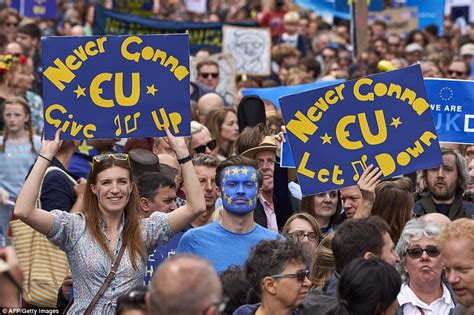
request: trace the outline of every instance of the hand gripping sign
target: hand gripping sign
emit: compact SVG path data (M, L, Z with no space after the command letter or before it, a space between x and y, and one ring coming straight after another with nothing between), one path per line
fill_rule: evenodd
M384 178L428 168L442 164L441 153L424 86L420 66L416 65L399 70L388 72L280 98L280 102L290 143L297 169L298 178L304 195L308 195L354 185L368 165L373 164L381 169Z
M184 136L189 134L190 122L189 97L189 43L187 34L172 35L77 37L47 37L42 39L43 55L43 73L45 133L46 139L53 139L55 130L61 128L63 139L120 138L164 136L163 126L168 126L172 133Z

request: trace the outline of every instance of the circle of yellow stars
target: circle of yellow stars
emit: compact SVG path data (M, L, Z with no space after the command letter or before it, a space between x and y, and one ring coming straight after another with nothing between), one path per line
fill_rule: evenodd
M235 168L227 168L224 172L225 175L220 182L225 183L227 180L226 176L234 175L239 175L241 170L239 168L233 167ZM231 204L232 202L232 197L227 195L225 191L225 187L224 186L220 189L223 193L222 198L228 203L226 204ZM257 196L256 196L251 200L249 200L248 205L248 206L252 207L256 202ZM243 167L242 170L242 175L247 175L249 171L248 167ZM252 180L256 181L257 179L257 174L253 173L251 177Z

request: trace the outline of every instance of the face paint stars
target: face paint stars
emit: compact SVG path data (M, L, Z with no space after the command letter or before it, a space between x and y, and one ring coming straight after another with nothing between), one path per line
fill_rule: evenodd
M392 123L389 125L396 127L394 128L398 128L399 125L403 123L400 121L400 117L394 118L392 116Z
M248 202L248 206L251 207L253 206L254 202L255 201L251 200Z
M155 94L157 91L157 90L154 85L153 83L151 86L146 86L147 90L147 93L145 94L153 94L151 95L155 96Z
M239 175L240 174L240 170L237 168L233 168L232 171L232 175Z
M227 204L231 204L232 202L232 197L229 196L227 199Z
M331 141L332 137L329 136L328 133L325 133L325 135L320 137L323 141L322 145L323 144L329 143L327 144L332 144Z
M251 177L251 179L256 181L257 179L257 174L255 173L253 173Z
M242 170L242 174L245 175L247 175L249 171L245 166Z
M72 92L76 93L76 99L77 99L81 96L86 96L85 92L86 88L83 88L79 85L78 85L76 90L75 90Z
M229 176L231 172L230 168L229 170L228 168L225 172L225 175Z

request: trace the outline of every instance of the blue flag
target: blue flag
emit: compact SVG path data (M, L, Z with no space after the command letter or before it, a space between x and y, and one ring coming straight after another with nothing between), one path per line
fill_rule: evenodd
M52 19L56 19L56 0L11 0L11 7L15 8L22 16L35 18Z
M172 133L182 136L189 135L190 124L189 95L189 43L187 34L171 35L126 36L48 37L42 39L43 55L43 74L45 133L46 139L52 139L56 129L62 128L62 139L121 138L165 136L162 126L167 126Z
M336 189L356 184L362 172L371 164L380 168L384 178L428 168L442 164L441 153L425 90L420 65L415 65L402 69L383 73L281 98L280 102L290 143L297 169L298 178L304 196Z
M443 79L425 79L424 82L428 96L437 133L440 141L454 143L474 144L474 81Z

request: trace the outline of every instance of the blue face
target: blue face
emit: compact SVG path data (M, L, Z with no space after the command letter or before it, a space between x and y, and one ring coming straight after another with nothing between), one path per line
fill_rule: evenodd
M221 196L223 203L223 207L230 212L237 215L244 215L254 210L256 206L258 189L257 172L254 168L247 166L228 166L220 173L220 184Z

